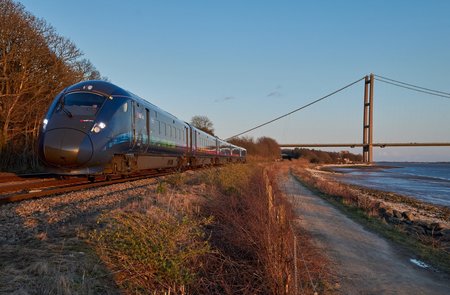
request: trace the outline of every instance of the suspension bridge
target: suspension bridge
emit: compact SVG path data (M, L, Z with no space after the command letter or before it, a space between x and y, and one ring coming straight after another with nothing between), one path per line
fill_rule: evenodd
M373 141L374 128L373 121L374 84L375 80L402 88L435 96L450 98L450 93L431 89L403 82L374 74L370 74L347 85L331 93L313 101L303 106L283 115L261 124L229 138L230 139L242 135L272 123L299 111L319 102L352 86L364 80L363 111L363 123L362 121L363 134L362 143L286 143L280 144L280 148L300 148L339 147L350 147L348 148L362 147L363 151L363 163L373 163L373 148L377 147L381 148L390 147L450 147L450 142L397 142L375 143Z

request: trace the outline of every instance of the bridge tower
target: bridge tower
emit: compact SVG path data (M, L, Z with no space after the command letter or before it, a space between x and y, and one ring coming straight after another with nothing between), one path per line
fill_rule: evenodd
M373 163L373 102L374 80L374 75L370 73L370 76L365 76L364 101L363 124L363 163Z

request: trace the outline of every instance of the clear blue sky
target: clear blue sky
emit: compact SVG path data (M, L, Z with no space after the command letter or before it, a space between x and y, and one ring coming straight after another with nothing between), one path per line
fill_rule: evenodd
M81 0L77 1L24 0L20 2L33 14L46 20L62 35L72 40L101 73L114 83L137 94L186 121L195 115L206 115L213 121L218 137L226 138L290 111L331 92L371 72L380 75L429 88L450 92L450 1L399 1L162 1ZM425 142L429 141L450 142L450 99L430 96L408 91L379 82L375 84L374 115L374 142ZM271 136L281 143L301 143L362 142L363 82L350 89L273 124L247 134L254 137ZM375 160L422 161L450 161L450 148L393 148L389 149L375 149Z

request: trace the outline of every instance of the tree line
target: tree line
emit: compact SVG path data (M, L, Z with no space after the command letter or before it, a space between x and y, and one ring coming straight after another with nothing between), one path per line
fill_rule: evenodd
M251 137L241 137L237 138L234 138L228 141L235 145L242 147L246 149L249 156L251 156L269 159L279 159L281 156L281 150L276 140L272 138L268 137L261 137L255 140Z
M290 159L297 159L302 158L307 160L311 163L351 163L362 162L362 154L353 154L349 152L345 151L337 152L328 152L319 150L302 148L296 148L294 149L283 149L282 152L283 158Z
M57 34L54 28L43 20L36 17L26 11L23 5L11 0L0 0L0 156L0 169L24 170L37 167L38 163L36 149L36 145L42 120L49 105L55 96L67 86L88 79L101 79L100 74L95 68L90 61L85 58L81 50L70 40Z

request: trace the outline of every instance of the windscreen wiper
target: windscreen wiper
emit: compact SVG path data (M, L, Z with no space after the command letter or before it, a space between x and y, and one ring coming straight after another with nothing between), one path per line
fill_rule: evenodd
M59 102L59 108L70 118L74 117L73 116L71 112L67 109L65 108L64 103L64 96L62 97L61 98Z

